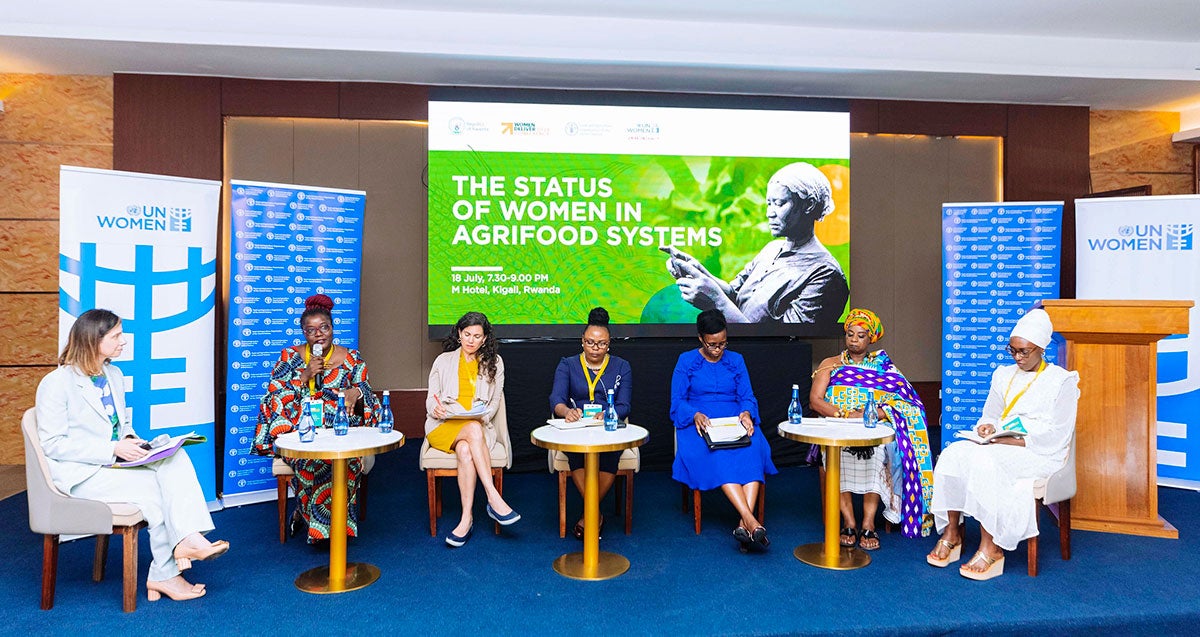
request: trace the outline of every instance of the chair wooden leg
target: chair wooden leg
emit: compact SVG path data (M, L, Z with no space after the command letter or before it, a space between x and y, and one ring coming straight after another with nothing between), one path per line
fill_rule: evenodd
M694 526L695 534L698 535L701 533L701 491L696 489L692 490L692 499L694 522Z
M437 533L437 510L438 506L436 502L438 494L437 491L437 478L432 470L427 470L427 483L430 531L431 537L436 537Z
M93 569L93 582L101 582L105 574L106 560L109 544L110 535L96 535Z
M278 523L279 543L284 544L287 540L287 513L288 485L292 476L276 476L277 482L277 497Z
M1058 503L1059 515L1059 521L1060 549L1063 560L1070 560L1071 552L1070 544L1071 540L1070 531L1071 527L1070 516L1070 500L1066 500Z
M690 489L685 485L681 484L681 511L687 513L691 511L691 496Z
M1027 547L1028 575L1032 577L1036 577L1038 573L1038 550L1038 537L1027 539Z
M568 472L564 471L558 471L558 512L559 532L560 538L564 538L566 529L566 485Z
M503 469L499 467L492 467L492 473L493 481L499 494L503 496ZM498 521L494 525L494 534L499 535L501 531L501 526Z
M43 538L42 590L40 607L43 611L52 609L54 604L59 541L59 535L45 534Z
M757 501L757 517L760 523L761 524L765 525L765 481L760 488L760 492Z
M367 515L367 499L369 476L365 473L360 475L359 482L359 489L357 495L358 513L360 521L365 520Z
M119 527L113 531L119 530L123 538L123 593L122 597L123 611L128 613L136 610L137 583L138 539L138 531L144 524L132 526Z
M625 502L624 507L625 535L631 534L632 528L632 517L634 493L633 471L628 471L624 477L624 490Z

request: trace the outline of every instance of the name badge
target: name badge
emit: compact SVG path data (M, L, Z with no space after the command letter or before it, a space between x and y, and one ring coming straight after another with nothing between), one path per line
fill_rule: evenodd
M583 412L583 419L593 418L597 414L601 413L603 409L602 405L595 403L584 403L581 408Z

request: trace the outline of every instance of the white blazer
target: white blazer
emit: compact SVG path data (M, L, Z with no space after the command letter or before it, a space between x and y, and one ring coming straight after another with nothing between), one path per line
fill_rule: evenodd
M68 365L60 367L46 375L39 384L36 396L36 409L39 438L47 460L51 476L56 486L67 494L71 488L88 479L102 467L115 461L112 426L102 402L102 394L89 377L73 366ZM126 413L124 376L121 371L111 364L105 364L103 371L107 376L120 424L118 438L135 435Z

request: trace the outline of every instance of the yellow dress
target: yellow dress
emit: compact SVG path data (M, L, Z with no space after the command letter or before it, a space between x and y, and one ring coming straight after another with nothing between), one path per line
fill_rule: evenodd
M474 401L476 381L478 377L478 360L466 361L461 353L458 368L458 403L465 411L470 411ZM453 453L453 445L462 427L471 420L467 419L453 419L449 418L426 436L431 447L447 453Z

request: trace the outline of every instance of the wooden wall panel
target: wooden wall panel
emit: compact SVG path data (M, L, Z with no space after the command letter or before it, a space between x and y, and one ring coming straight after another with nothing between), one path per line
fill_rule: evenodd
M376 120L399 120L426 121L428 117L428 106L429 92L428 87L416 85L344 82L339 85L340 97L340 117L347 119Z
M1084 107L1009 105L1008 110L1008 132L1005 149L1005 201L1031 201L1062 200L1066 202L1063 212L1061 298L1075 298L1075 237L1074 198L1085 196L1089 191L1089 109Z
M207 179L220 180L222 166L221 79L206 77L114 74L114 134L113 167L121 170Z
M17 294L0 294L0 329L6 336L0 340L0 360L9 365L54 365L57 359L58 311L58 294Z
M60 166L65 165L105 169L112 168L112 144L55 144L33 143L0 143L0 152L5 153L0 163L0 192L5 192L5 197L0 198L0 218L44 219L57 220L58 216Z
M359 123L354 121L336 120L303 119L294 121L294 152L292 158L294 174L293 179L296 184L349 189L361 189L359 174Z
M339 82L257 80L225 78L221 80L221 113L228 116L301 117L337 118L339 114Z
M58 228L58 221L20 220L0 220L0 292L57 292L58 286Z
M882 101L878 102L878 128L876 132L882 133L942 136L1005 136L1007 124L1007 106L1002 104L959 103L904 101Z
M34 406L37 386L42 378L55 368L52 364L46 366L0 367L0 414L4 414L0 421L0 465L24 465L24 445L20 427L24 411Z

